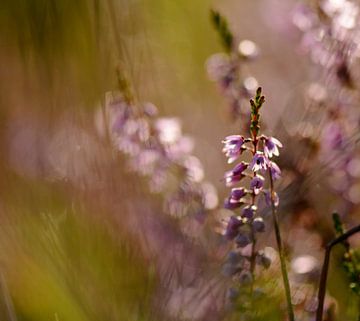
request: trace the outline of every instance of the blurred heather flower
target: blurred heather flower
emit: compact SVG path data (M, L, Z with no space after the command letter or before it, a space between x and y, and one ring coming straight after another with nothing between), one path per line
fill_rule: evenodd
M242 107L243 103L255 93L258 83L254 77L244 75L243 70L244 66L256 58L259 54L259 48L253 41L245 39L239 42L238 47L234 43L234 36L230 30L226 19L217 11L211 9L211 19L215 28L219 35L225 52L212 55L206 62L206 68L210 79L216 82L222 93L228 101L231 111L231 119L236 120L244 116L248 117L249 113ZM247 124L241 123L241 127Z
M235 288L232 288L232 287L228 290L227 295L227 297L231 300L236 300L234 299L238 298L239 294L239 290Z
M108 93L105 97L105 102L107 119L109 135L115 146L119 151L127 155L130 169L149 178L149 185L152 192L163 193L165 208L171 215L178 217L190 214L198 215L199 211L203 213L216 207L218 203L216 191L212 185L204 181L204 171L200 160L191 154L194 145L192 138L183 135L180 122L177 118L157 118L157 109L152 103L134 104L129 96L125 96L120 93ZM174 190L174 172L179 173L176 177L176 182Z
M154 126L157 131L160 142L164 144L171 144L175 143L180 139L182 135L180 121L176 118L159 118L155 121Z
M238 234L236 238L235 237L235 241L238 246L243 248L244 247L250 244L251 242L251 240L249 236L245 234Z
M231 264L238 264L242 262L243 260L243 256L239 253L234 251L230 251L228 254L227 261Z
M319 69L316 74L323 76L316 80L316 86L310 86L307 95L309 97L311 106L326 107L313 109L321 111L324 126L319 127L319 131L314 133L315 138L319 138L320 152L320 161L332 171L328 176L330 189L337 193L347 212L351 212L360 199L359 195L355 197L352 191L359 181L343 174L343 182L339 181L337 173L344 171L347 163L343 161L338 162L330 161L335 158L350 159L355 158L359 150L356 145L351 142L358 133L358 125L360 121L360 115L358 107L358 77L357 68L360 56L360 6L357 1L347 0L322 0L314 7L301 4L295 9L293 20L295 24L303 33L302 46L309 55L315 65ZM346 188L338 188L338 186L346 186ZM339 184L333 184L335 179Z
M226 229L225 235L229 240L233 239L237 236L239 228L243 223L242 220L234 216L231 216Z
M324 148L329 151L334 150L341 149L344 144L345 140L345 134L343 129L339 122L331 121L323 128L322 139Z
M237 273L238 272L240 268L234 265L230 264L225 264L222 269L222 274L225 276L230 277Z

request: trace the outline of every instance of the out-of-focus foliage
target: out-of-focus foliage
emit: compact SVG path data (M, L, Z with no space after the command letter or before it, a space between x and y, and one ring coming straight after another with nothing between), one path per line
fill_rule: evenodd
M28 181L14 175L8 175L6 187L2 194L2 204L0 234L1 258L1 310L2 320L117 320L125 318L127 320L150 320L151 302L151 295L155 278L151 262L146 264L140 255L136 244L127 239L121 230L102 223L106 214L100 212L94 213L79 206L78 202L71 200L60 188L34 181Z

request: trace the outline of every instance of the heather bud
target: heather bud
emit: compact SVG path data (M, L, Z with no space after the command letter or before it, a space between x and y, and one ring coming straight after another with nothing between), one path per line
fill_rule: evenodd
M252 225L255 231L258 232L264 232L265 230L265 224L262 218L260 217L258 217L254 219Z

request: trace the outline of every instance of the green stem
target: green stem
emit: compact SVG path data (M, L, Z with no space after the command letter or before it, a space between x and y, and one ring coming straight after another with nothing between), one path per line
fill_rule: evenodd
M295 321L293 308L291 300L291 293L285 258L282 242L278 219L277 214L274 198L274 189L273 178L269 167L270 187L271 199L272 215L275 232L276 239L279 255L282 275L284 288L287 302L287 306L289 321Z

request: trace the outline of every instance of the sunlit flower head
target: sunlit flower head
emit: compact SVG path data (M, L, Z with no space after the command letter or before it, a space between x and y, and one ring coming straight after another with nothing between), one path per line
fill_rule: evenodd
M266 156L270 158L275 155L275 156L279 156L279 149L277 148L282 148L283 146L281 142L275 138L273 137L266 137L264 140L264 152Z
M174 143L180 138L182 134L181 125L179 119L175 118L159 118L155 123L155 128L157 129L160 141L165 144L172 144Z
M252 161L249 166L250 166L250 169L255 172L261 170L267 170L269 161L263 152L258 151L253 157Z
M250 189L252 189L255 195L258 195L259 193L262 189L264 185L264 178L262 176L258 175L254 177L253 177L250 183Z
M244 188L240 187L242 188L233 188L231 192L230 197L226 199L224 206L225 208L230 209L234 209L239 207L244 204L242 198L247 194Z
M254 219L252 223L253 229L257 232L264 232L265 230L265 224L263 218L259 217L258 217Z
M238 234L238 235L235 239L236 244L240 247L244 247L251 243L251 240L249 236L245 234L240 233L242 234Z
M239 135L230 135L232 136L227 136L223 142L224 143L224 147L222 151L225 153L226 157L228 157L228 162L229 164L233 162L241 155L244 142L244 137Z
M225 235L229 240L233 239L237 236L239 229L239 227L243 224L241 220L238 218L234 216L231 216L229 220L226 228Z
M247 169L248 166L249 165L244 162L241 162L235 166L232 170L225 173L225 175L226 185L230 186L237 182L239 182L244 176L243 172Z
M251 205L244 207L244 209L242 211L242 215L243 217L248 219L252 219L257 209L257 206L253 205Z
M281 176L281 171L279 167L275 162L271 161L270 160L269 165L270 170L272 177L272 179L275 180L279 179Z

